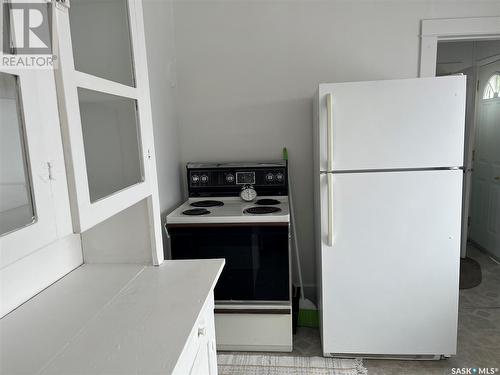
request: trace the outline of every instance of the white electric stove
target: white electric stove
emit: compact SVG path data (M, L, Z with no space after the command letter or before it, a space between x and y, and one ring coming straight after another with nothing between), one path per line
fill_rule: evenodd
M190 198L166 217L168 224L194 223L289 223L290 219L289 212L288 196L266 196L256 198L254 201L246 202L239 197L195 198Z
M215 290L216 337L218 350L245 351L292 351L291 263L290 250L289 214L287 166L284 161L257 163L189 163L186 170L189 197L185 202L167 216L166 225L170 240L171 259L190 259L225 258L226 264Z

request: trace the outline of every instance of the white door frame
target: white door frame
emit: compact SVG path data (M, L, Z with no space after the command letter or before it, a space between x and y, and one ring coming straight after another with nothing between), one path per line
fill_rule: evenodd
M437 45L438 41L451 40L459 40L463 41L468 40L493 39L500 38L500 17L477 17L473 18L443 19L432 19L422 20L421 27L421 48L419 74L420 77L435 77L437 57Z
M496 39L500 38L500 17L476 17L474 18L440 19L432 19L422 20L421 27L421 40L419 74L420 77L431 77L435 76L436 70L438 41L452 41L481 40ZM462 215L462 226L461 257L466 257L467 232L468 222L470 182L464 181L464 193L466 190L466 195L464 201ZM464 149L468 151L467 160L471 161L472 157L472 143L474 138L475 118L465 142L470 145Z

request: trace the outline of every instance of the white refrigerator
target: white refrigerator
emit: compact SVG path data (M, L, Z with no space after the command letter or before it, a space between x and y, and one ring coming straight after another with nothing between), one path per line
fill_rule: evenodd
M321 338L324 356L347 356L436 359L456 354L459 277L466 76L450 76L413 79L327 84L320 84L314 100L314 155L315 221Z

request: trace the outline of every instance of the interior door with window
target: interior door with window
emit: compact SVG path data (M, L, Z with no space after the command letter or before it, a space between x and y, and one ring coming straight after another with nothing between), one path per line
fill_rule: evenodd
M476 109L476 130L471 193L471 215L470 239L496 256L500 258L500 120L500 58L478 67L478 76L479 80Z
M140 0L73 0L65 5L58 4L56 11L56 24L58 39L59 68L57 72L58 91L62 113L62 128L68 162L71 205L75 232L82 232L146 198L152 219L152 242L157 249L153 261L158 264L163 258L161 243L161 230L154 151L143 20Z

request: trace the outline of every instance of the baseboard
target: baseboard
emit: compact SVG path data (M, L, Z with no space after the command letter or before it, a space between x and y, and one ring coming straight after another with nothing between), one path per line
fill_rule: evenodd
M478 243L471 239L467 239L469 240L467 242L482 252L489 257L490 257L496 261L498 263L500 263L500 257L499 257L491 252L487 249L480 245Z
M229 351L233 352L236 351L253 352L251 351L258 352L290 352L293 350L293 346L265 345L222 345L217 344L217 351Z

